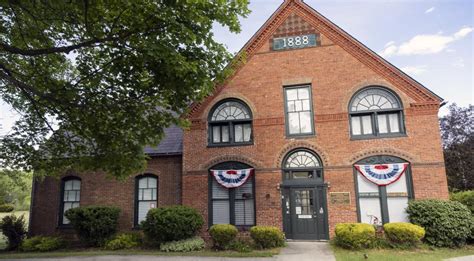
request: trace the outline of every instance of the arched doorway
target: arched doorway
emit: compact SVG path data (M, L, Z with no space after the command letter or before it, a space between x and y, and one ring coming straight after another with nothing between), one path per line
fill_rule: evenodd
M304 148L300 148L292 151L287 154L282 163L282 206L284 231L288 239L329 240L326 192L327 186L324 181L323 165L318 155L312 151Z

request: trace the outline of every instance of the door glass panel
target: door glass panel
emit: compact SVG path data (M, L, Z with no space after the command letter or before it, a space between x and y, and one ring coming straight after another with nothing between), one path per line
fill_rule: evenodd
M295 214L298 215L312 215L313 211L313 193L309 190L296 190L295 193Z
M292 172L293 179L305 179L312 178L313 176L312 172L306 171L302 172L304 171L296 171Z

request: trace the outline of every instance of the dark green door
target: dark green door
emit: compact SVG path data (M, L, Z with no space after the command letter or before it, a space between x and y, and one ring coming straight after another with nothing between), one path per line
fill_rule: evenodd
M315 240L324 240L328 239L327 217L325 194L325 187L321 186L315 187L301 187L289 188L284 191L283 204L285 217L284 218L284 227L287 238L292 239Z

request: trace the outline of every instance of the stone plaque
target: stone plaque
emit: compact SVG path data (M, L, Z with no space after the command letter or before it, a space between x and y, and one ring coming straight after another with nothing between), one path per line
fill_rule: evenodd
M330 192L329 194L330 198L330 202L331 204L342 205L349 205L350 203L350 193L348 192Z

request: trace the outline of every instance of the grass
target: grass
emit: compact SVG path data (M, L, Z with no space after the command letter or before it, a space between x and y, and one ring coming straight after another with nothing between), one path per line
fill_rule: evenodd
M242 253L233 251L214 251L207 249L202 251L184 252L163 252L155 250L143 250L139 249L131 250L126 250L110 251L94 249L74 250L65 251L65 250L41 253L35 252L24 253L20 252L0 252L0 259L38 258L53 258L60 257L83 256L117 255L142 255L165 256L198 256L221 257L271 257L279 253L280 249L276 248L277 249L261 250L254 250L256 251Z
M25 221L28 226L29 215L29 211L13 211L15 212L5 213L0 213L0 220L5 216L13 214L17 215L15 216L25 215ZM0 250L2 250L6 248L7 244L6 239L0 231Z
M392 261L436 261L454 257L463 256L474 255L474 245L466 246L462 248L455 249L445 248L440 248L432 249L428 246L424 246L414 250L384 249L374 249L359 251L346 250L333 245L332 246L337 261L354 261L363 260ZM369 257L366 260L363 254L365 254Z

